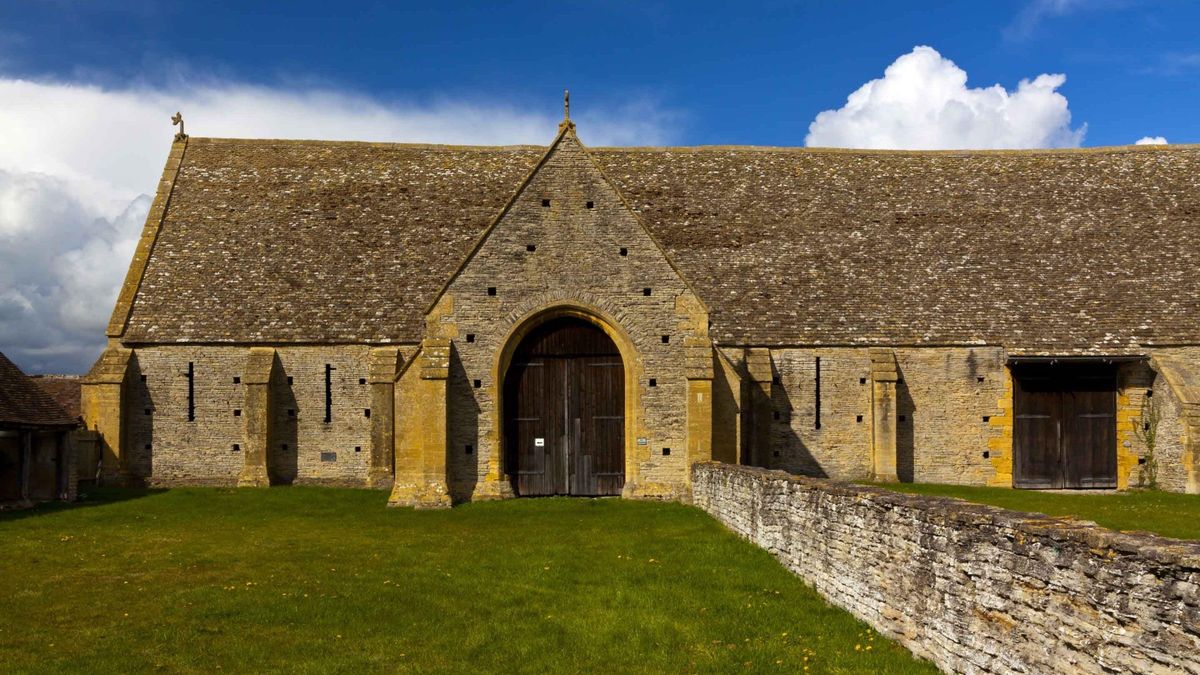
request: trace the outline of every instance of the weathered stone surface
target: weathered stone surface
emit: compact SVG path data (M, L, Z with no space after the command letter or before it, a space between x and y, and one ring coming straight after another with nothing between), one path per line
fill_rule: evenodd
M752 468L709 463L693 467L693 501L735 532L767 550L828 599L949 672L981 673L1088 672L1147 672L1200 673L1200 542L1174 540L1148 534L1114 532L1084 521L1015 512L954 499L909 495Z

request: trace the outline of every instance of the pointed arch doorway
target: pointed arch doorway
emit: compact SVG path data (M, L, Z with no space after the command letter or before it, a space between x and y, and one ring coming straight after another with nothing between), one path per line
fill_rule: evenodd
M625 368L617 346L601 327L571 315L548 320L528 333L516 347L504 379L504 440L506 468L518 496L566 495L595 496L620 495L625 482Z

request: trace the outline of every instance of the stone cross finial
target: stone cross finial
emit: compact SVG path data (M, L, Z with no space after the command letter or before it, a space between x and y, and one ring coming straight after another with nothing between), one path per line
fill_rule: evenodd
M179 126L180 128L179 132L175 136L175 140L178 141L184 140L188 137L184 129L184 121L180 112L177 111L175 115L171 119L173 126Z
M564 120L569 120L570 118L569 111L570 107L569 98L569 90L564 90Z

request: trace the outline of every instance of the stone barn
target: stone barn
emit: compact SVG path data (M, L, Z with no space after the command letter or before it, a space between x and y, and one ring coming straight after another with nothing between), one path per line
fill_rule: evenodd
M1200 147L1126 147L1066 150L926 152L747 147L588 148L566 118L548 147L494 147L177 137L110 325L108 347L83 382L83 410L88 426L103 436L105 480L162 485L264 485L310 483L390 489L392 504L443 506L455 501L556 494L688 499L691 464L714 459L847 480L914 481L1039 488L1123 488L1150 483L1175 491L1200 491L1200 259Z
M0 505L23 504L61 499L74 499L76 487L75 455L71 432L79 426L79 420L61 407L52 397L0 352Z

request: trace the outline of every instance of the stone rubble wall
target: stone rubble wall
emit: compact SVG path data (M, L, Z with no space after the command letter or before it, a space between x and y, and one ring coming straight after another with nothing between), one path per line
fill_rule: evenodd
M1143 533L1118 533L1088 522L1013 511L946 498L911 495L746 467L707 462L693 467L693 502L737 533L770 552L833 604L843 608L948 672L979 673L1104 672L1200 673L1200 542L1174 540Z

